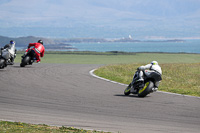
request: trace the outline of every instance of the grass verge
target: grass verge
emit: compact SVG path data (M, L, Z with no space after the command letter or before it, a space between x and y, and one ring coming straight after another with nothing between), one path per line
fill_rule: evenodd
M156 60L160 63L199 63L200 61L200 54L182 54L162 53L133 53L115 52L45 52L45 54L43 58L41 58L41 63L58 63L77 64L114 64L141 63L145 64L151 62L152 60ZM14 62L21 62L21 56L22 56L24 52L17 51L17 57Z
M65 126L60 127L44 125L45 124L39 125L29 124L18 122L12 122L4 121L0 121L0 133L34 133L32 132L41 133L106 133L102 131L101 132L99 131L92 131L80 129L78 129L71 127L63 127Z
M159 87L159 90L169 92L182 94L186 95L199 96L200 98L200 63L186 63L172 64L168 63L166 64L162 64L160 65L162 69L163 73L162 80ZM145 64L123 64L119 65L112 65L104 66L95 71L94 73L99 76L108 79L122 83L129 84L132 80L132 78L136 70L136 68Z

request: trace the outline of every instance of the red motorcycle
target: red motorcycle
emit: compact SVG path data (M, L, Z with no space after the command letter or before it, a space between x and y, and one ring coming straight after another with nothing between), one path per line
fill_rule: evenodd
M36 62L37 58L36 60L36 54L34 50L33 49L35 48L31 48L27 49L25 53L22 57L22 58L21 62L20 67L25 67L27 65L32 65L33 62Z

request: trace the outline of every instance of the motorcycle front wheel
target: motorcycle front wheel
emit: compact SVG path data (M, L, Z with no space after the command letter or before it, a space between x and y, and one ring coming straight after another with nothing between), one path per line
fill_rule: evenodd
M144 97L149 94L152 90L153 86L154 88L154 83L151 81L147 81L149 82L146 82L144 87L143 88L139 90L138 95L138 97Z
M124 94L127 95L131 94L130 93L131 88L131 84L130 83L124 91Z

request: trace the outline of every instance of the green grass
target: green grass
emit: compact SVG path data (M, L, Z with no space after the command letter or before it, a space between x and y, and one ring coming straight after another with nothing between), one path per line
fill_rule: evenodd
M71 127L66 127L64 126L60 127L44 125L45 124L39 125L29 124L18 122L12 122L4 121L0 121L0 133L106 133L102 131L101 132L99 131L92 131L80 129L78 129Z
M168 63L164 64L160 64L161 68L162 68L163 74L162 78L163 78L162 82L160 83L159 90L169 92L177 93L182 94L195 96L199 96L200 98L200 63L181 63L177 64L173 63ZM95 71L95 74L101 77L112 80L122 83L129 84L132 80L132 78L136 70L136 68L145 64L123 64L119 65L112 65L104 66Z
M152 60L156 60L160 63L196 63L200 62L200 54L177 54L157 53L126 53L120 52L122 53L100 52L102 53L96 52L59 52L61 53L55 52L46 52L43 58L41 58L41 63L59 63L78 64L114 64L141 63L148 63L152 61ZM21 56L23 53L18 51L17 56L15 62L20 62L21 60Z

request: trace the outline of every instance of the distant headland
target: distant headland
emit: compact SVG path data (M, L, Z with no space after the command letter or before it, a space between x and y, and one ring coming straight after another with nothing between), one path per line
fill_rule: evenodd
M27 47L29 43L33 42L37 42L37 40L42 39L44 43L46 49L68 49L77 50L70 44L77 43L96 43L117 42L153 42L157 43L158 42L184 42L185 40L178 39L166 40L135 40L130 37L130 36L126 38L116 38L112 39L98 38L53 38L35 37L36 36L19 37L15 38L9 37L0 36L0 45L2 48L5 44L9 43L10 40L12 40L16 41L16 46L18 47L22 47L26 48Z

